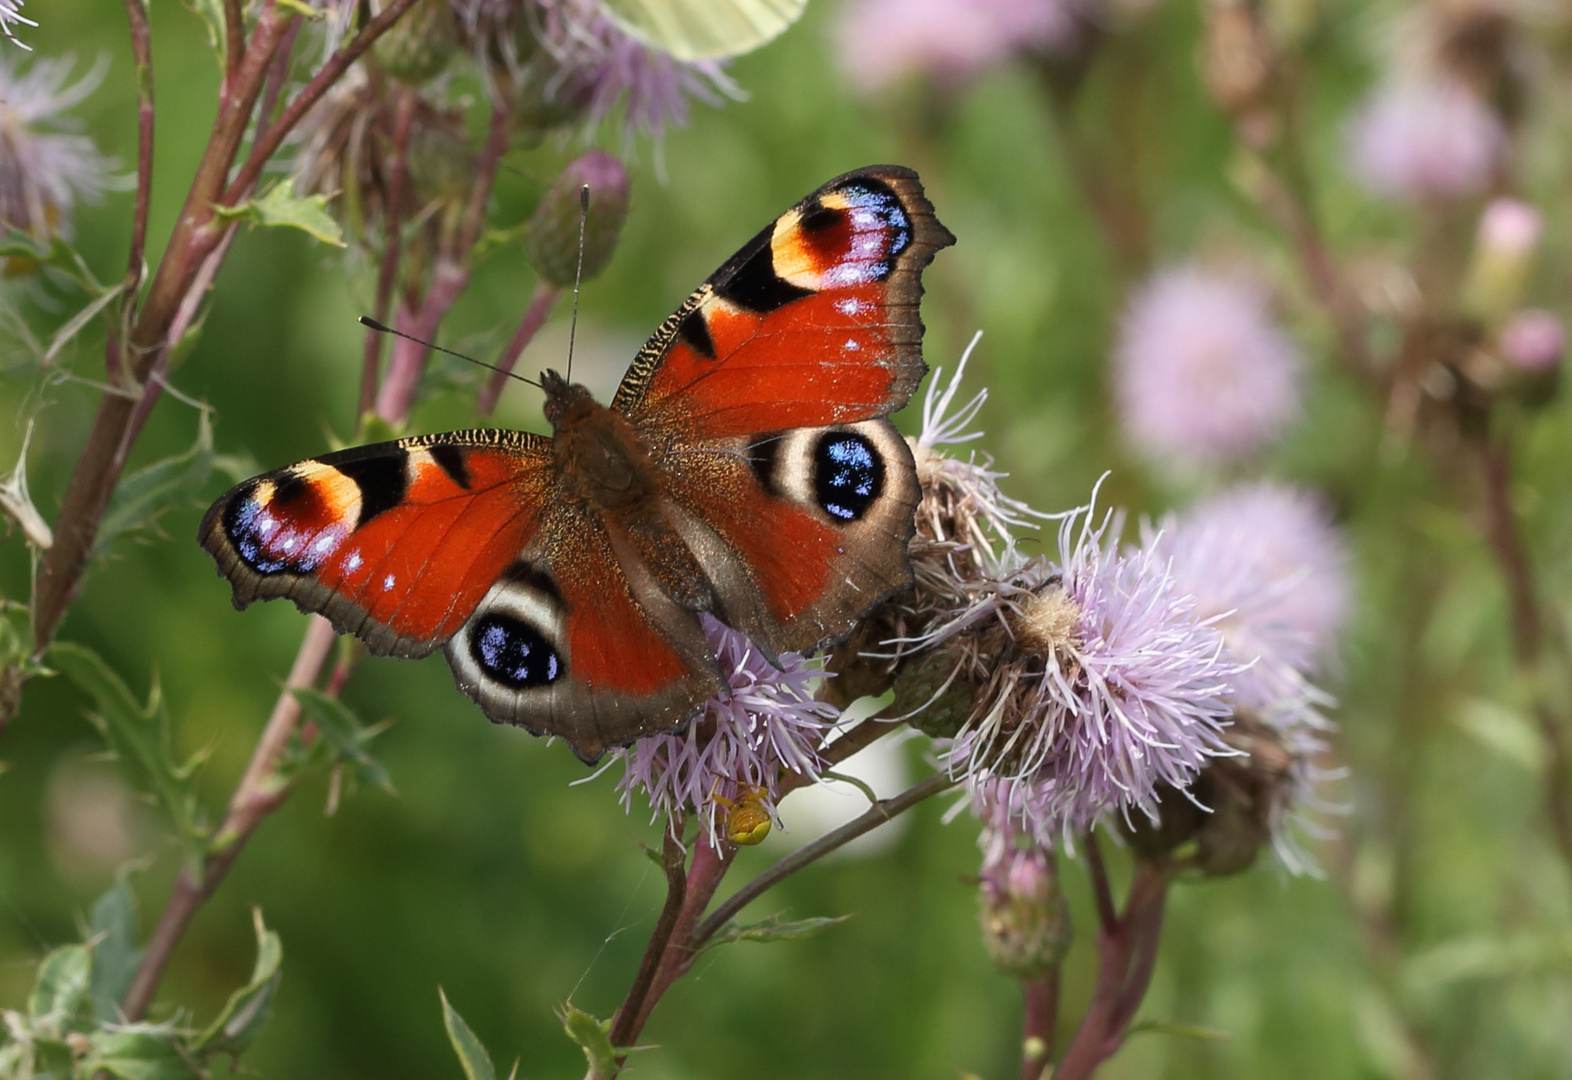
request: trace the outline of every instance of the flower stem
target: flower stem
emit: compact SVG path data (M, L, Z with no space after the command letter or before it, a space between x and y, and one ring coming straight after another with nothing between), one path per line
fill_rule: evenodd
M542 280L537 283L529 305L518 327L497 362L497 369L477 395L476 411L479 416L488 416L492 413L517 361L543 325L560 293L560 289Z
M1060 969L1056 966L1039 979L1023 981L1022 986L1024 1000L1021 1080L1042 1080L1050 1064L1053 1052L1060 991Z
M388 193L386 201L385 245L380 263L372 318L381 323L387 323L402 250L403 208L408 177L407 156L418 100L412 89L400 88L395 111L391 151L388 162ZM377 396L381 348L383 333L368 328L365 336L361 385L356 421L374 409Z
M632 1028L641 1011L681 912L687 895L686 852L679 838L685 820L678 818L668 821L663 845L662 863L667 879L667 893L666 900L630 989L609 1033L612 1047L630 1046L636 1035Z
M1093 999L1060 1065L1053 1075L1055 1080L1087 1080L1123 1043L1126 1031L1147 990L1158 953L1169 874L1167 866L1138 861L1123 915L1099 927L1097 938L1100 959ZM1102 867L1096 847L1088 842L1088 861ZM1106 885L1106 874L1094 871L1094 881L1100 876Z

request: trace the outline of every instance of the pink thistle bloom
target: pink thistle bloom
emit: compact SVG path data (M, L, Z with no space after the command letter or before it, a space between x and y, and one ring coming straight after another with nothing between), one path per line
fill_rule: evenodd
M1511 198L1496 198L1489 203L1481 215L1478 228L1478 245L1483 249L1515 262L1528 258L1537 247L1543 228L1542 216L1532 204Z
M90 137L74 133L77 124L64 114L98 88L107 70L107 61L101 61L73 84L70 80L75 58L39 59L26 66L11 54L0 54L0 222L42 240L55 236L70 237L72 212L77 200L96 201L113 182L109 174L115 163L101 154Z
M1222 464L1248 456L1277 438L1299 411L1301 357L1295 345L1270 317L1264 288L1247 279L1186 266L1159 273L1132 298L1123 316L1114 357L1114 392L1119 415L1126 436L1154 460L1172 460L1193 466Z
M625 809L631 810L634 791L642 791L649 799L653 820L686 811L697 813L713 845L723 828L728 809L715 796L734 802L749 792L759 792L761 805L774 817L777 778L787 771L817 782L824 764L819 752L840 717L834 705L814 699L813 684L826 674L794 653L782 654L777 669L745 635L706 615L702 617L708 641L729 681L730 690L709 700L705 713L694 719L683 733L651 736L615 753L626 765L617 789Z
M24 50L31 51L31 47L16 38L13 28L17 26L37 27L37 23L20 14L26 0L0 0L0 33Z
M1349 134L1349 154L1353 175L1372 193L1405 200L1461 197L1482 191L1498 167L1506 146L1505 131L1497 115L1465 85L1449 78L1395 80L1376 90L1354 117Z
M1309 705L1328 701L1308 680L1335 651L1338 634L1346 622L1351 604L1347 544L1319 498L1286 484L1264 481L1234 486L1164 520L1160 533L1147 530L1146 546L1168 562L1176 587L1194 597L1197 616L1217 626L1233 659L1248 667L1235 678L1236 702L1279 722Z
M991 803L1042 843L1049 844L1058 832L1086 830L1105 814L1136 809L1155 816L1159 785L1185 790L1210 756L1231 753L1221 736L1233 709L1228 700L1241 667L1229 658L1218 630L1196 618L1194 602L1175 585L1164 559L1146 547L1117 551L1118 520L1109 514L1094 528L1090 506L1061 521L1058 564L1040 564L1039 582L1016 592L1015 646L1028 656L1009 671L991 710L971 721L941 753L941 762L953 773L966 775L975 805Z
M1515 368L1529 373L1545 373L1553 370L1560 364L1565 348L1565 330L1561 320L1556 315L1542 309L1530 309L1518 313L1502 328L1499 341L1502 357Z
M914 74L952 85L963 83L1025 51L1063 52L1077 43L1085 0L854 0L843 8L836 32L842 69L862 93L874 93Z

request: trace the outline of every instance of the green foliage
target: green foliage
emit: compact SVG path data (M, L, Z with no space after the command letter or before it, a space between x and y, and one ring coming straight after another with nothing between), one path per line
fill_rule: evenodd
M450 1004L444 991L439 986L439 997L442 1003L444 1024L448 1037L464 1071L466 1080L496 1080L496 1073L490 1057L484 1046L460 1014Z
M283 181L275 184L260 196L233 207L222 208L219 212L222 216L242 219L251 224L266 227L285 227L301 230L321 242L339 247L345 246L340 225L327 211L328 197L323 195L295 196L291 182Z
M253 918L257 942L257 957L250 981L231 995L223 1010L191 1045L196 1053L206 1055L225 1053L236 1056L252 1042L266 1021L281 978L282 946L278 935L265 927L260 909L253 909Z
M756 923L743 925L734 920L728 922L705 944L705 948L741 941L767 942L799 940L815 936L831 927L848 921L853 916L847 915L836 917L817 917L791 921L783 921L783 913L776 913Z
M611 1080L620 1072L617 1060L619 1050L613 1047L609 1039L611 1020L600 1020L567 1001L558 1010L557 1015L570 1039L579 1045L585 1055L589 1068L589 1076L595 1080Z
M217 454L214 446L211 410L199 409L197 435L190 448L127 475L117 487L101 524L96 544L96 551L103 553L118 539L152 531L161 517L172 510L199 505L215 471L235 482L252 472L250 461L242 457Z
M118 875L115 884L96 901L92 909L89 942L92 948L92 994L95 1017L100 1024L113 1022L119 1015L118 1007L130 986L144 951L136 945L137 906L135 894L130 885L130 874L123 872Z
M49 662L95 701L97 711L88 716L117 756L137 769L164 810L193 867L200 867L201 849L210 831L192 779L207 755L204 750L180 762L175 756L169 714L155 677L146 704L140 704L124 682L101 658L85 647L67 642L56 642L48 652Z
M351 767L354 778L360 782L377 785L389 794L395 794L390 772L365 749L373 739L387 729L389 722L367 727L343 702L313 688L303 687L292 690L306 715L316 724L320 737L314 743L304 759L297 759L296 768L326 760Z

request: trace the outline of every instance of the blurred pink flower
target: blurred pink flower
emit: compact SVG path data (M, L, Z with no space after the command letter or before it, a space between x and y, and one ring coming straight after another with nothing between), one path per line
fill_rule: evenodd
M1085 0L852 0L843 7L836 30L841 66L856 87L864 93L876 92L910 75L920 75L951 84L963 82L1026 51L1062 52L1076 42Z
M1114 359L1114 388L1120 419L1127 438L1152 458L1192 465L1219 464L1246 457L1276 439L1299 411L1301 356L1293 343L1271 318L1264 289L1249 279L1186 266L1159 273L1131 299L1122 318Z
M1284 720L1302 707L1326 700L1308 681L1334 653L1339 632L1346 622L1351 603L1347 545L1321 500L1309 492L1278 482L1259 481L1224 490L1163 521L1160 530L1146 529L1146 545L1167 561L1178 589L1194 598L1197 616L1217 626L1233 659L1248 667L1235 678L1235 700L1271 720Z
M1522 260L1532 253L1539 240L1543 226L1541 214L1530 204L1513 198L1498 198L1491 201L1482 212L1478 228L1478 244L1483 249L1514 260Z
M1550 312L1540 309L1530 309L1518 313L1510 319L1500 333L1500 346L1502 357L1514 367L1520 370L1537 373L1552 371L1560 362L1565 350L1565 331L1561 320Z
M1350 131L1349 150L1353 175L1373 193L1402 199L1449 198L1478 193L1488 184L1505 150L1505 133L1498 116L1463 83L1445 78L1395 80L1377 89L1355 115Z
M616 753L627 769L618 787L624 807L630 810L634 791L645 792L656 819L682 811L696 812L713 845L729 811L715 796L734 802L750 792L759 794L762 806L774 817L776 782L785 771L817 781L822 764L818 751L839 720L838 710L831 704L813 699L813 684L826 675L794 653L781 654L779 668L770 663L746 636L706 615L702 617L708 641L731 688L709 701L706 712L693 719L683 733L649 736Z
M109 64L103 58L87 73L72 83L73 56L25 61L15 53L0 53L0 223L44 241L56 235L70 238L74 205L79 201L95 202L114 181L110 174L116 163L102 155L91 138L75 133L81 125L66 113L87 98L101 84Z

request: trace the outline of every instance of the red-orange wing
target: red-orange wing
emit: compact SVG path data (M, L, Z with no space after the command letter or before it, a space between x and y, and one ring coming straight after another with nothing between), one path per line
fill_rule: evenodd
M695 613L680 610L655 584L623 569L617 534L562 495L548 439L512 431L473 431L406 439L329 454L247 480L218 500L203 519L199 539L232 583L235 606L281 596L330 619L338 631L359 636L373 653L422 657L442 645L459 685L492 719L563 737L586 759L654 730L671 730L721 685Z
M937 250L953 242L909 169L876 165L837 177L786 212L712 275L645 345L620 387L612 407L628 416L651 446L665 479L668 510L715 585L725 620L774 650L811 649L842 636L878 599L910 581L905 554L919 491L911 452L885 416L905 405L927 369L921 357L920 275Z
M827 183L776 220L713 274L645 344L620 386L612 405L652 437L665 432L687 443L812 426L851 423L889 414L905 405L926 371L921 355L920 274L935 252L955 239L937 220L912 170L894 166L876 166L849 173Z
M293 599L302 610L325 614L339 631L360 637L375 654L425 656L458 630L496 580L539 531L541 511L552 483L550 442L535 435L509 431L469 431L358 447L307 460L248 480L229 491L210 508L201 525L198 538L232 584L235 606L281 596Z

